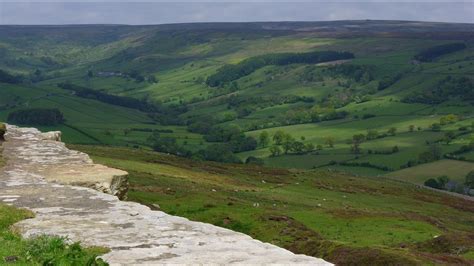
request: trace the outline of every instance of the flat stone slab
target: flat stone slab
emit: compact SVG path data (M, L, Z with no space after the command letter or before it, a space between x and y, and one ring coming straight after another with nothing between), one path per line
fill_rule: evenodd
M190 221L184 218L169 215L160 211L153 211L141 204L119 200L117 196L100 192L106 185L94 187L94 178L99 180L98 184L106 183L112 178L123 178L123 171L94 164L86 154L69 150L61 142L41 139L39 130L28 128L18 128L9 126L4 149L4 155L8 160L7 164L0 172L0 202L7 204L30 209L36 214L35 218L22 221L15 225L24 237L42 234L65 236L74 241L79 241L88 246L101 246L110 248L110 252L101 257L112 265L135 264L292 264L332 265L321 259L303 255L296 255L289 251L270 244L261 242L243 234L208 224ZM86 187L73 186L72 184L85 184Z

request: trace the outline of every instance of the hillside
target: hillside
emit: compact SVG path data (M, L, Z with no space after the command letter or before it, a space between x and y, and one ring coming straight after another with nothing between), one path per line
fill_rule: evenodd
M97 144L143 147L200 159L231 162L253 160L271 166L334 169L367 175L380 175L445 157L472 162L473 88L474 35L471 24L430 23L394 21L339 21L333 22L217 23L179 24L148 26L102 25L72 26L0 26L0 69L4 71L0 104L0 120L8 120L8 115L18 109L31 108L56 108L64 114L65 122L52 126L36 125L43 129L58 129L64 131L64 138L68 143ZM436 154L426 154L434 150Z
M472 201L446 195L408 184L384 179L359 177L328 171L298 171L206 162L198 162L163 154L134 149L74 145L70 147L86 152L97 162L128 171L130 175L129 199L172 214L236 230L295 252L323 258L338 265L374 265L399 264L405 265L418 264L470 264L472 259L472 229L474 211Z

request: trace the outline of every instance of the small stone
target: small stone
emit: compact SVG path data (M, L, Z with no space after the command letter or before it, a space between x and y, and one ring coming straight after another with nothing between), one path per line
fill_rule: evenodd
M8 257L4 257L4 261L7 263L13 263L17 261L18 259L18 257L16 256L6 256Z

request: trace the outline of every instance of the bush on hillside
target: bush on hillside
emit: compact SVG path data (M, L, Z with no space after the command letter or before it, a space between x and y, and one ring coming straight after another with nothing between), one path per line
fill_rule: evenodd
M4 140L4 136L6 132L6 125L2 123L0 123L0 140Z
M461 77L457 78L449 76L437 82L434 88L430 88L420 92L413 93L405 97L401 102L410 103L437 104L441 103L450 99L450 98L454 98L466 101L470 101L474 100L474 83L471 78L465 77Z
M17 84L22 82L23 81L23 77L18 75L14 76L16 75L9 74L9 73L5 71L0 69L0 82L13 84Z
M241 163L240 159L234 155L232 151L232 147L228 144L213 144L200 151L194 156L200 159L211 161L230 163Z
M8 116L7 121L12 124L29 125L54 126L62 123L65 121L64 117L62 113L59 109L53 108L55 109L39 108L32 108L28 109L24 109L11 112Z
M474 171L470 171L467 175L465 179L465 185L471 189L474 189Z
M432 61L438 57L447 54L461 50L465 49L467 47L466 44L462 43L449 43L451 44L446 44L434 46L424 50L414 56L415 59L421 61L427 62Z
M252 156L250 156L246 159L245 163L247 164L262 165L264 164L264 160L263 159Z

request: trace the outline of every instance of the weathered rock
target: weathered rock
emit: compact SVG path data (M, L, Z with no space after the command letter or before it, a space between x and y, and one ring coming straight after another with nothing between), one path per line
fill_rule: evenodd
M62 133L59 131L51 131L49 132L41 133L41 139L44 140L61 141L61 137Z
M109 185L103 185L81 187L59 184L52 181L70 184L80 183L89 177L107 181L112 176L121 176L122 172L115 172L93 164L86 154L68 150L61 142L41 140L39 131L32 129L9 127L4 151L4 155L9 159L5 168L0 170L0 202L30 209L35 212L35 218L25 220L16 224L17 229L26 237L39 234L67 236L71 241L80 241L85 245L109 247L111 251L102 257L112 265L131 264L229 264L233 263L244 264L296 264L323 265L330 264L323 260L303 255L296 255L284 249L255 240L246 235L208 224L190 221L184 218L169 215L160 211L153 211L149 208L137 203L121 201L115 196L99 192L89 187L113 193L116 189ZM103 179L102 170L107 172L108 178Z
M61 132L57 131L42 133L36 129L32 128L17 128L13 126L9 126L8 131L4 138L8 141L4 145L5 157L14 164L20 162L23 169L31 173L38 174L50 182L88 187L99 191L117 196L121 199L125 198L128 187L127 179L128 173L124 171L107 167L102 165L94 164L88 155L81 152L70 150L60 141L61 137Z

